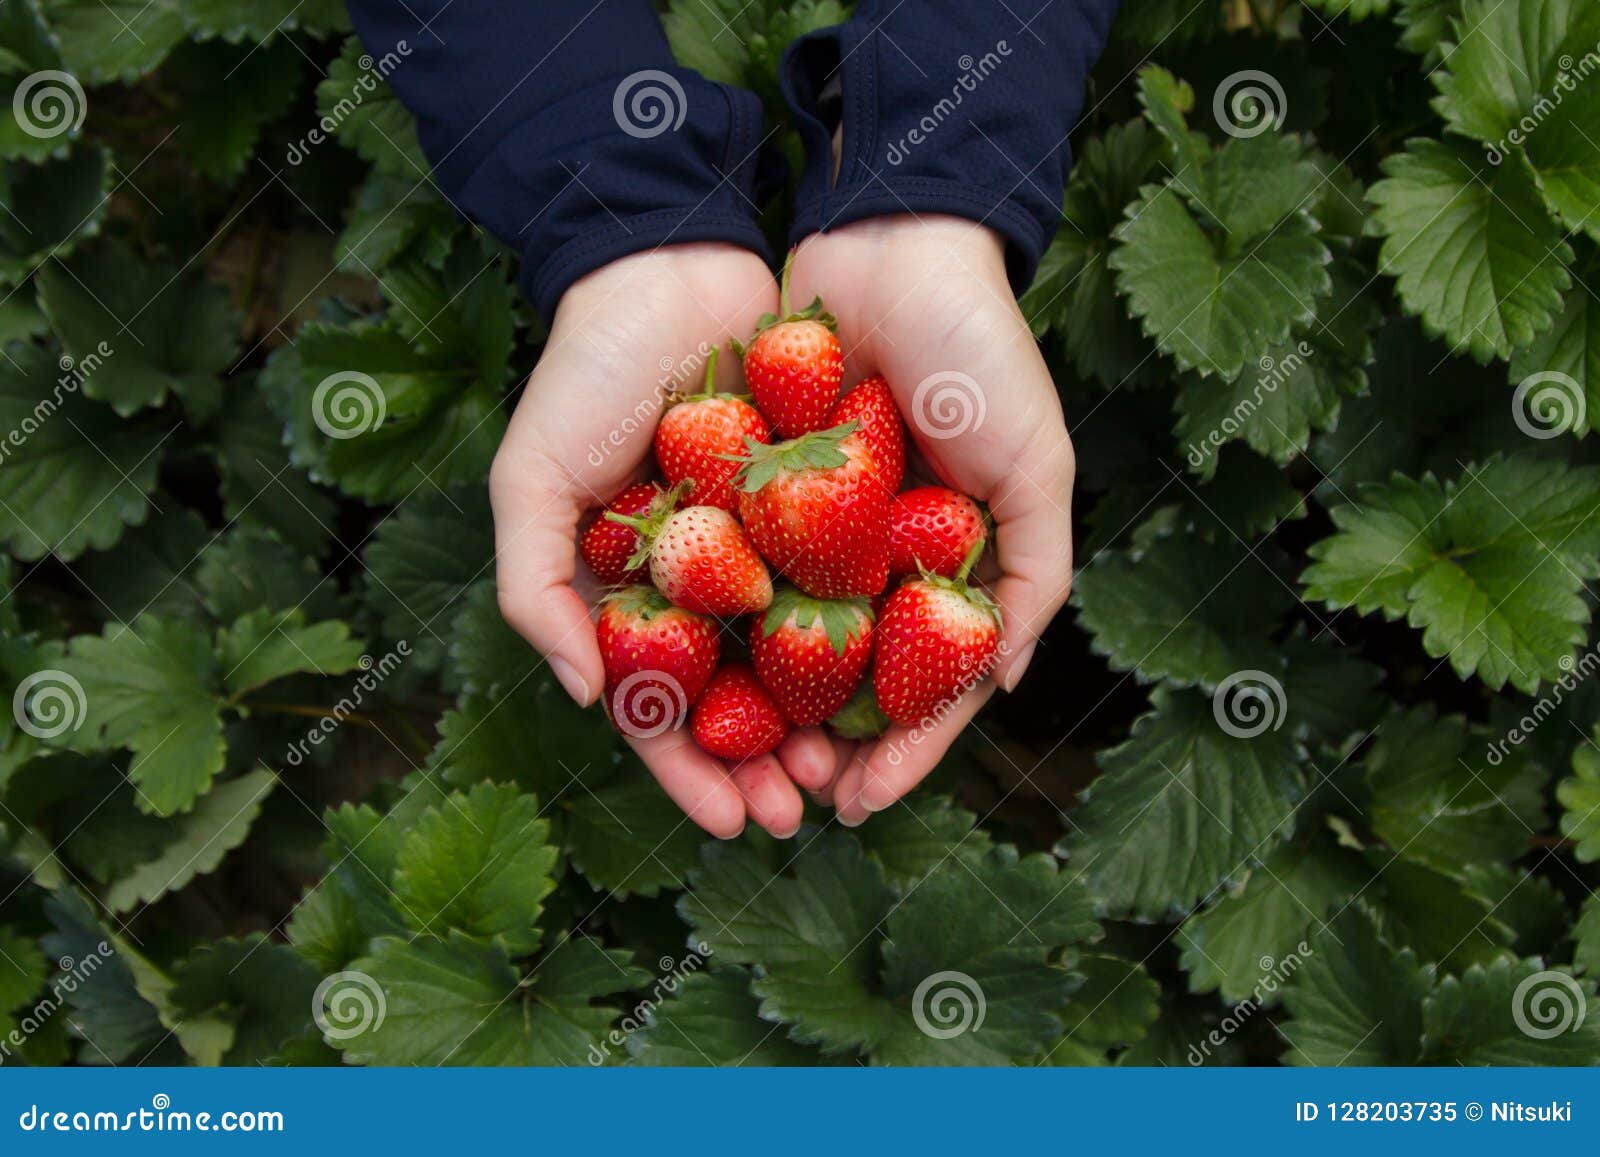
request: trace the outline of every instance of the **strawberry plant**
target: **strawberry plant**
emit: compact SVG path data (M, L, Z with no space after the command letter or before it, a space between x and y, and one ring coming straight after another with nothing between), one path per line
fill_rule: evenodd
M792 840L706 838L643 770L600 707L582 710L499 613L486 477L545 328L513 289L513 259L440 197L407 114L336 0L165 1L146 7L4 0L0 14L0 670L0 1065L1594 1064L1600 1061L1600 637L1594 629L1600 525L1600 8L1580 0L1126 0L1093 77L1057 235L1019 305L1052 369L1077 453L1075 592L1015 692L994 698L923 788L847 830L819 805ZM925 718L986 668L998 630L981 571L987 512L962 494L908 480L906 430L881 379L844 388L832 318L787 303L740 351L751 400L707 387L618 435L655 441L666 484L622 490L583 536L582 558L613 590L599 619L615 723L743 758L772 750L799 721L862 737ZM684 64L762 93L779 148L797 146L776 79L783 45L846 14L834 1L666 0L665 29ZM765 219L781 242L787 191Z

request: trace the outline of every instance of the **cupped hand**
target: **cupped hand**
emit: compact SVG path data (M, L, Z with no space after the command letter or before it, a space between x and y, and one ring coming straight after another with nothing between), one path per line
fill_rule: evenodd
M803 304L819 293L838 321L848 383L874 373L884 374L902 411L915 453L939 482L988 503L996 525L988 565L1004 626L993 676L974 687L926 728L893 727L878 740L854 745L814 728L793 733L778 753L791 776L821 800L830 794L841 822L853 827L901 798L928 774L997 686L1013 689L1029 663L1039 636L1067 599L1072 575L1070 502L1076 464L1054 384L1008 285L1000 237L982 225L955 218L898 216L855 223L805 240L795 254L790 299Z
M630 484L648 475L653 434L669 390L696 391L704 374L704 357L712 348L754 333L760 315L778 308L778 288L763 260L735 246L696 243L672 246L619 259L577 282L562 296L547 343L495 459L489 482L495 525L499 603L506 621L544 655L562 686L582 705L592 704L603 693L604 675L590 610L598 590L577 557L576 538L586 518ZM665 790L695 823L719 838L736 836L750 818L775 835L788 836L799 826L803 802L775 756L765 756L731 769L697 747L686 725L649 738L625 736ZM733 388L737 370L724 363L724 388Z

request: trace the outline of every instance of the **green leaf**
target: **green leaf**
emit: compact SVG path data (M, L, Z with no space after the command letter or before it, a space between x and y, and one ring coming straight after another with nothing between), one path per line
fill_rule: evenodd
M151 904L169 892L180 890L195 878L215 871L227 854L243 844L260 812L262 804L277 782L276 775L262 767L217 786L200 799L191 813L166 822L171 835L158 855L126 872L107 889L103 898L108 910L120 914Z
M1519 456L1495 459L1443 484L1430 474L1417 481L1397 476L1387 485L1362 487L1357 503L1331 512L1339 532L1309 549L1314 562L1302 576L1308 598L1369 613L1375 610L1423 629L1423 647L1431 657L1446 657L1462 679L1475 673L1492 689L1507 683L1533 694L1543 679L1560 679L1573 647L1582 643L1589 614L1580 595L1584 579L1600 575L1600 472L1592 467L1570 468L1558 460Z
M413 178L391 176L375 166L358 190L336 247L335 258L346 272L377 275L405 255L430 268L442 268L450 253L458 225L455 210L435 193L430 185Z
M1094 650L1107 656L1115 669L1132 671L1142 680L1161 679L1177 685L1215 686L1236 672L1249 669L1270 670L1277 668L1277 649L1267 639L1294 600L1292 593L1261 559L1236 541L1208 543L1192 536L1171 535L1158 538L1145 549L1128 552L1103 552L1078 574L1075 595L1083 626L1092 633Z
M632 1066L706 1067L733 1067L815 1066L823 1060L816 1049L789 1040L781 1027L758 1019L758 1001L751 993L751 975L745 968L721 967L683 977L674 996L647 1008L643 1025L627 1035L625 1045Z
M84 85L100 85L115 81L132 82L158 67L171 49L183 40L186 33L179 0L41 0L41 7L49 27L57 39L67 67Z
M1550 969L1538 958L1517 961L1503 956L1486 965L1472 965L1458 977L1445 976L1424 1004L1424 1043L1429 1059L1439 1064L1494 1065L1590 1066L1600 1062L1600 1022L1585 1015L1594 995L1593 984L1577 981L1566 970Z
M920 881L958 856L972 863L988 855L994 845L988 832L975 828L976 815L955 805L948 796L917 794L902 801L902 805L877 814L871 824L863 826L856 835L871 856L881 865L886 880L899 894L909 893Z
M1437 67L1442 60L1444 53L1452 47L1453 22L1459 18L1462 0L1395 0L1395 20L1403 29L1398 43L1406 50L1423 55L1425 67L1431 70Z
M1453 971L1500 956L1516 937L1512 927L1496 915L1501 896L1484 896L1474 888L1464 887L1460 880L1386 850L1373 847L1365 856L1376 877L1362 894L1382 936L1387 942L1413 950L1420 961Z
M262 128L286 112L296 96L302 77L301 53L287 38L280 38L267 45L236 46L216 43L182 45L170 58L164 74L185 105L179 136L198 173L212 180L231 183L244 173L256 151Z
M160 262L146 263L121 247L111 247L74 259L69 266L49 265L37 274L41 304L68 353L77 360L85 394L110 403L123 417L164 400L169 389L180 395L195 418L214 416L221 401L221 375L234 361L239 320L224 290L207 279L201 269ZM91 373L85 369L91 358L100 359Z
M1372 796L1368 815L1373 833L1409 858L1450 873L1466 863L1512 859L1526 850L1529 838L1546 825L1543 804L1546 776L1538 766L1515 754L1510 758L1485 759L1486 735L1470 729L1461 717L1438 718L1430 707L1396 713L1384 722L1362 763Z
M21 1007L39 992L50 978L52 965L45 957L36 939L25 935L11 927L0 925L0 1014Z
M1600 65L1600 10L1582 0L1464 0L1455 23L1455 46L1433 78L1440 93L1434 105L1451 129L1482 142L1492 163L1519 153L1530 161L1545 199L1568 227L1600 241L1600 223L1595 210L1600 201L1600 158L1593 144L1600 135L1600 98L1586 86L1590 70Z
M334 620L307 625L301 610L275 611L264 608L244 616L219 632L217 641L223 684L234 702L247 693L292 674L340 675L356 668L363 655L364 641L350 638L348 624Z
M843 23L850 9L838 0L748 0L672 0L662 18L674 56L680 65L693 69L711 81L753 89L769 102L779 96L779 60L786 46L807 32Z
M1573 856L1581 862L1588 863L1600 859L1600 745L1600 727L1593 738L1585 737L1574 750L1572 758L1572 775L1557 783L1556 796L1563 809L1560 819L1560 829L1563 835L1574 841Z
M7 286L30 277L52 258L62 259L70 255L80 242L99 233L109 198L110 174L110 152L102 148L87 146L70 149L64 156L37 164L9 162L0 165L0 201L8 210L0 216L0 286Z
M1240 887L1187 919L1179 929L1182 950L1181 965L1189 974L1189 988L1196 992L1218 991L1224 1000L1235 1003L1250 998L1266 1004L1275 998L1263 989L1269 981L1276 990L1279 970L1293 957L1295 969L1310 950L1300 946L1359 893L1368 876L1358 859L1317 833L1309 843L1282 846L1246 875Z
M37 0L13 0L0 6L0 159L39 160L64 153L81 131L80 114L87 115L87 99L76 79L49 75L63 71L59 45L41 19ZM25 112L27 129L17 115L19 91Z
M247 525L236 525L189 555L185 561L200 558L192 576L207 611L216 622L231 623L257 610L285 611L300 608L308 619L338 618L345 605L334 583L310 560L285 543ZM192 589L186 584L185 595L192 600Z
M697 861L703 834L692 822L667 803L659 785L639 768L630 764L616 780L590 789L578 776L562 804L566 816L560 836L574 867L596 888L610 897L655 896L664 888L681 890L686 876Z
M146 498L154 489L166 430L149 420L120 421L111 409L88 399L74 386L75 376L43 347L17 344L0 361L0 426L26 438L0 460L0 534L13 554L28 561L52 554L69 561L89 548L106 549L115 544L126 526L142 524L150 513Z
M1595 305L1592 295L1600 291L1600 247L1584 238L1574 241L1577 253L1573 286L1567 291L1553 327L1511 358L1509 380L1519 385L1532 379L1520 399L1513 395L1518 419L1532 427L1537 437L1568 431L1578 434L1600 428L1600 308Z
M109 619L131 622L147 611L169 618L204 624L209 623L196 590L196 562L205 556L215 536L197 512L158 491L149 504L158 512L146 522L127 531L112 549L88 554L76 562L75 571L95 595L96 603Z
M243 1067L266 1062L306 1025L318 979L313 967L285 945L269 942L259 933L244 939L222 939L200 946L174 968L171 1000L174 1010L185 1019L216 1018L231 1028L231 1041L216 1063Z
M1161 690L1152 694L1152 710L1136 721L1128 741L1100 755L1101 772L1071 816L1073 826L1058 850L1070 856L1073 872L1083 874L1098 904L1110 912L1153 920L1188 908L1226 881L1237 878L1292 833L1295 807L1307 788L1289 730L1266 729L1250 738L1223 731L1211 698L1196 693Z
M1424 999L1433 987L1429 971L1420 966L1410 949L1395 951L1381 941L1369 918L1359 906L1348 909L1314 940L1314 950L1284 993L1284 1003L1292 1018L1278 1027L1289 1047L1283 1058L1287 1064L1346 1067L1416 1064L1420 1058Z
M543 956L530 978L519 975L502 946L475 940L454 931L448 940L382 938L371 955L354 962L351 970L368 975L384 995L384 1016L371 1018L362 1031L330 1041L352 1060L381 1065L578 1065L588 1063L590 1050L597 1047L619 1010L591 1001L641 984L648 976L630 964L627 953L601 949L589 938L567 939Z
M1082 985L1072 994L1061 1017L1066 1032L1046 1053L1042 1062L1058 1066L1107 1064L1107 1053L1140 1042L1159 1015L1160 985L1148 975L1142 964L1107 954L1085 954L1075 957L1072 968L1082 976Z
M513 956L534 952L543 938L538 923L544 897L553 889L558 850L549 844L550 828L535 798L513 788L483 784L464 794L456 794L426 813L399 846L394 877L395 898L410 926L419 933L442 937L449 931L484 938L499 938Z
M1584 903L1578 920L1573 927L1572 934L1575 941L1574 960L1574 970L1592 976L1600 969L1600 899L1592 894Z
M199 38L218 37L236 43L245 40L268 42L275 33L301 29L320 37L330 33L350 31L350 22L345 5L339 0L180 0L187 29Z
M1574 257L1559 225L1545 212L1533 174L1519 157L1492 167L1463 142L1411 140L1405 152L1387 157L1382 166L1387 178L1372 186L1368 195L1377 207L1373 222L1383 238L1379 270L1397 278L1397 291L1407 313L1420 317L1426 331L1483 362L1526 346L1551 326L1571 279L1567 269Z
M1391 5L1391 0L1305 0L1308 5L1326 12L1332 16L1345 16L1354 21L1361 21L1371 17L1388 13Z
M329 65L327 75L317 86L317 112L322 121L336 126L332 130L339 142L374 164L380 172L418 182L428 181L432 169L418 144L415 121L383 79L401 60L397 53L378 61L365 53L358 39L352 35L345 41L339 57Z

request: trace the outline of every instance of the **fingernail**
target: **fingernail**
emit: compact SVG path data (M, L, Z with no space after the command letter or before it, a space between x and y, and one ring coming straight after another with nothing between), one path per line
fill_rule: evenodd
M549 660L550 669L567 692L579 706L588 706L591 697L587 683L569 663L560 657L552 656Z
M839 823L846 828L854 828L859 826L864 822L865 816L857 819L853 819L847 818L843 812L838 812L837 816Z
M1036 647L1036 643L1029 643L1019 652L1006 677L1003 688L1008 693L1014 690L1026 672Z
M795 836L801 827L801 823L797 823L790 829L783 832L776 832L772 833L775 839L786 840Z
M744 833L746 827L742 824L739 830L729 835L716 837L724 841L731 841L739 839Z
M860 797L860 803L865 810L870 813L877 813L892 805L896 800L889 792L875 792L868 788L864 788Z

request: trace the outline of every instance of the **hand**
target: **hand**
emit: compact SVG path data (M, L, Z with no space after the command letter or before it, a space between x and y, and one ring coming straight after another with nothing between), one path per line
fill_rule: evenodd
M1025 671L1039 636L1067 599L1072 575L1070 503L1076 463L1053 382L1008 284L1000 238L984 226L956 218L902 216L860 222L805 240L795 256L790 300L803 304L819 293L839 323L847 382L882 372L896 396L915 449L939 482L988 503L996 523L989 569L1003 617L1000 657L992 678L968 691L946 716L926 731L895 727L874 743L850 744L814 727L793 733L778 752L791 777L806 786L829 781L840 821L851 827L894 803L925 777L996 687L1012 689Z
M778 289L763 260L734 246L695 243L624 257L576 282L561 299L547 344L494 461L489 484L495 522L499 601L507 622L548 658L552 672L577 702L588 706L603 692L603 668L589 611L595 580L577 562L576 539L582 518L648 473L654 429L661 412L661 380L678 371L675 388L699 389L704 363L694 354L753 333L761 313L778 309ZM697 747L686 725L650 739L627 739L666 791L693 821L715 836L730 838L742 832L747 816L775 835L788 836L800 825L802 799L774 756L751 760L732 771ZM725 386L732 389L737 369L724 358Z

